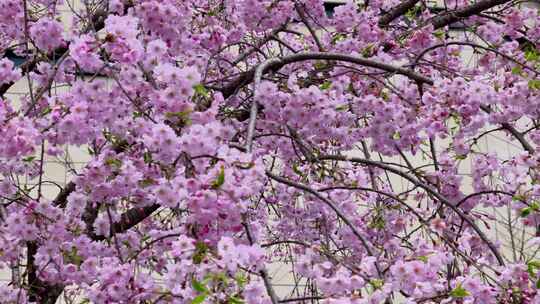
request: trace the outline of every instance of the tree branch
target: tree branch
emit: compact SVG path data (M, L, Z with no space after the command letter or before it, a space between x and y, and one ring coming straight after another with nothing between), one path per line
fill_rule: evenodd
M504 261L498 250L479 227L465 214L451 202L443 196L437 191L433 189L428 185L405 173L395 168L385 164L365 159L340 155L323 155L318 157L319 160L347 161L377 167L395 174L408 180L413 184L423 189L432 195L445 205L451 209L477 233L480 238L489 248L501 266L505 265Z
M309 22L306 17L304 7L299 5L300 4L295 4L295 7L299 17L310 33L314 40L317 46L319 51L323 52L324 48L314 29L311 26Z
M336 214L351 230L361 243L364 248L369 256L376 257L370 247L368 243L357 229L342 211L331 201L322 195L317 191L307 186L284 178L273 174L267 170L266 175L272 179L283 184L302 190L316 197L330 207ZM377 269L380 276L382 273L378 264L379 263L375 263Z
M113 224L110 230L110 234L111 236L115 234L125 232L138 224L144 220L161 206L157 204L152 204L152 205L140 208L133 208L128 210L121 215L121 219ZM101 241L106 239L106 236L101 235L97 235L92 239L96 241Z
M267 271L265 267L264 266L260 269L259 273L263 280L267 293L271 300L272 304L276 304L280 303L280 301L271 283L270 278ZM243 217L243 226L244 226L249 243L252 245L254 244L254 240L245 215Z
M52 202L53 206L55 206L64 209L67 203L67 198L70 194L76 190L76 184L72 181L70 181L60 192Z
M431 23L435 29L443 27L458 21L462 19L481 13L483 11L491 8L512 1L510 0L483 0L481 1L477 1L471 5L466 7L460 8L456 10L450 11L434 17L431 21Z
M238 87L253 79L254 98L251 107L250 114L250 118L248 126L248 133L246 138L245 151L251 152L256 122L256 117L258 112L257 89L261 81L263 75L268 71L277 71L285 65L303 61L314 60L333 60L353 63L368 67L376 68L385 71L406 76L420 83L434 84L432 80L411 70L401 67L350 55L344 54L325 52L306 52L304 53L299 53L279 58L272 58L265 61L259 65L254 69L252 69L241 76L235 81L221 90L225 98L229 96L238 89Z
M269 41L280 32L286 30L289 23L289 20L288 20L285 22L279 27L275 29L271 32L263 39L262 39L254 44L254 45L255 46L239 55L232 63L233 66L235 66L239 63L244 60L250 55L259 49L265 44Z
M420 60L429 52L438 48L442 47L446 47L450 45L471 46L473 49L478 48L490 52L492 52L508 60L517 64L523 68L529 70L539 76L540 72L537 70L495 49L477 44L469 42L461 41L450 41L438 44L437 44L427 48L420 53L415 59L411 66L413 70Z
M519 141L522 146L529 154L534 155L535 151L534 147L527 141L522 133L521 133L511 125L508 123L500 123L501 127L509 132L515 138ZM483 111L487 113L491 113L491 110L488 106L482 105L480 107Z
M388 25L394 20L398 18L404 14L410 9L414 7L419 1L420 0L408 0L402 2L398 5L393 8L382 16L380 18L378 23L380 27L384 27Z
M315 60L333 60L353 63L368 67L374 68L388 72L405 76L418 82L433 85L433 80L427 77L406 68L364 58L351 55L327 52L304 52L278 58L272 58L256 67L245 72L224 87L215 88L223 94L224 98L227 98L231 96L240 88L250 83L254 78L256 71L264 64L264 70L261 70L263 74L271 70L276 71L288 64L304 61Z

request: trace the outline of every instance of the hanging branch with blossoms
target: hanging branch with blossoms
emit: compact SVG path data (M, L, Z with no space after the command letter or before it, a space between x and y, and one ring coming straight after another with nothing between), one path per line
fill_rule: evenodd
M227 303L231 304L324 303L540 303L540 14L534 1L477 0L421 1L346 1L328 13L323 0L262 0L108 1L0 0L0 223L0 270L11 275L7 283L0 283L0 303ZM48 163L57 160L69 174L64 185L52 180ZM82 167L73 167L68 150L84 150L88 160Z

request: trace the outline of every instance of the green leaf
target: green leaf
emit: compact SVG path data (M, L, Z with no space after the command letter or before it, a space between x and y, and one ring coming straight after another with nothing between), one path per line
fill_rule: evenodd
M71 250L67 252L65 250L63 253L63 257L66 262L79 266L82 264L83 260L83 259L78 253L77 247L73 246Z
M46 107L42 112L41 114L44 115L46 115L52 112L52 108L50 107Z
M540 280L537 280L536 284L536 288L539 289L540 289Z
M533 80L529 80L528 85L529 89L534 90L540 90L540 79L531 79Z
M223 285L228 285L228 276L223 272L213 273L213 279L215 282L219 282L225 284Z
M200 295L199 295L192 300L191 304L199 304L204 302L206 298L207 295L206 294L202 294Z
M113 166L119 168L122 166L122 161L118 159L114 158L109 158L105 160L105 164L109 166Z
M445 32L442 30L438 30L434 32L433 31L433 35L437 38L442 39L444 39L445 35Z
M540 269L540 261L538 260L532 260L527 263L527 271L531 277L536 277L536 275L535 270Z
M240 288L243 288L248 281L248 279L240 272L236 274L235 279L236 282Z
M458 284L450 293L451 296L455 298L463 298L469 296L470 294L467 290L462 287L461 284Z
M346 35L341 33L338 33L334 35L332 39L332 44L336 44L335 43L346 38Z
M129 143L125 140L116 136L113 135L111 138L112 143L115 149L119 149L124 150L128 148L129 147Z
M139 185L143 188L145 188L152 185L156 184L156 181L150 178L146 178L144 179L140 181L139 180Z
M389 92L387 90L383 89L382 91L381 89L380 96L384 101L388 101L390 99Z
M234 164L237 168L245 170L253 168L255 165L255 163L251 162L234 162Z
M332 84L330 81L325 81L320 87L321 90L326 90L330 88Z
M368 44L362 51L361 53L363 57L367 58L372 56L373 54L374 45L372 44Z
M382 230L383 229L385 228L386 224L386 222L382 215L376 215L368 225L369 228Z
M526 207L526 208L521 209L520 214L521 217L527 217L531 212L532 211L530 207Z
M455 158L457 160L463 160L467 158L467 155L456 155Z
M534 269L534 268L529 265L528 267L527 265L527 271L530 277L535 277L536 275Z
M209 97L209 94L206 88L202 84L198 84L193 86L194 89L197 94L205 97Z
M334 109L339 112L344 112L349 110L349 105L341 105L339 106L338 106Z
M520 210L520 216L522 217L526 217L532 213L532 212L536 212L540 211L540 203L535 201L536 202L532 202L529 206L524 208Z
M37 158L34 156L29 156L24 158L21 160L24 162L31 162Z
M303 175L302 171L300 171L297 164L295 162L292 167L293 171L294 172L300 176L304 176Z
M231 304L244 304L245 302L241 299L237 297L233 296L232 296L228 299L228 303Z
M528 262L527 265L532 267L540 269L540 260L532 260Z
M517 201L525 201L526 199L527 198L523 195L514 195L512 198L512 200Z
M405 13L405 16L409 19L414 19L417 15L420 10L421 9L417 6L415 6L411 8Z
M517 75L521 75L522 71L522 67L520 66L514 66L511 71L513 73L511 74Z
M200 264L202 262L206 255L208 251L208 246L203 242L197 242L195 246L196 247L195 252L192 258L193 258L193 262L196 264Z
M184 124L189 125L191 124L191 119L190 117L191 111L189 110L185 111L171 112L168 112L165 114L167 118L176 118L184 123Z
M215 189L217 189L223 185L225 181L225 176L224 167L222 166L217 178L216 179L212 184L212 188Z
M320 70L325 69L327 65L325 61L316 61L314 64L315 69Z
M205 286L200 282L195 279L192 280L192 285L193 289L201 293L205 293L207 290Z
M88 154L93 155L95 155L95 151L90 147L87 147L87 150Z
M145 152L143 155L143 159L146 164L148 164L152 162L152 154L149 152Z
M426 256L418 256L418 258L417 256L418 260L423 261L421 262L427 263L428 261L428 257Z
M381 279L372 279L370 282L370 283L373 287L375 289L379 289L384 285L384 281Z
M540 58L540 53L533 47L529 47L525 52L525 59L528 61L538 61Z

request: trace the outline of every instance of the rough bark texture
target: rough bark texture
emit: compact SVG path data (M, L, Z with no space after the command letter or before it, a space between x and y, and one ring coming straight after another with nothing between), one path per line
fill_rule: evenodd
M478 1L471 5L466 7L444 13L440 15L435 17L431 22L435 29L437 29L453 23L465 18L481 13L481 12L499 5L507 3L512 1L506 0L487 0L483 1Z
M404 14L410 9L414 7L419 1L420 0L409 0L401 3L397 6L392 9L382 16L379 20L379 26L383 27L388 25L394 20L398 18Z

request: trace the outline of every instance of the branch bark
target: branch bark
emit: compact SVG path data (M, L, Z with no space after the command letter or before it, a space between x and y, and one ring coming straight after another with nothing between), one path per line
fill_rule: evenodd
M252 82L256 72L260 67L264 65L264 69L262 69L262 74L271 71L276 71L286 65L298 62L313 60L332 60L353 63L368 67L377 69L391 73L402 75L418 82L433 85L433 80L427 77L406 68L356 56L344 54L328 52L304 52L278 58L272 58L256 67L245 72L225 86L220 88L215 88L226 98L231 96L240 88Z
M435 17L431 20L431 23L435 29L443 27L463 19L480 13L495 6L511 2L511 0L484 0L482 1L477 1L472 5L455 10L444 13Z
M53 201L52 203L54 206L64 209L67 203L67 198L71 193L75 191L76 187L76 184L72 181L70 181L60 192Z
M64 287L60 284L50 284L39 279L39 274L35 264L35 255L39 247L39 246L36 242L30 241L32 242L27 242L27 269L26 269L29 288L29 300L37 303L44 304L55 304L57 299L61 294Z
M156 204L151 205L140 208L133 208L128 210L121 215L121 219L117 222L112 225L110 232L111 236L115 234L125 232L140 223L158 209L159 209L160 205ZM97 241L101 241L106 239L106 237L101 235L94 235L93 240Z
M379 19L379 25L380 27L384 27L388 25L394 20L405 14L409 9L413 8L416 4L417 3L421 1L417 0L408 0L402 2L398 5L393 8L385 14Z

